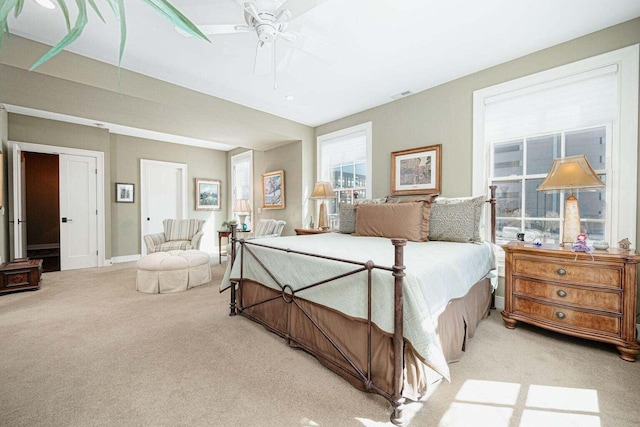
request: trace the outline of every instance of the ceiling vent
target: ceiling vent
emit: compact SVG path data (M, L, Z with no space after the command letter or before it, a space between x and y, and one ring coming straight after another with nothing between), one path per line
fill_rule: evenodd
M392 99L396 100L402 98L406 97L412 94L412 92L408 90L403 92L402 92L398 94L392 95Z

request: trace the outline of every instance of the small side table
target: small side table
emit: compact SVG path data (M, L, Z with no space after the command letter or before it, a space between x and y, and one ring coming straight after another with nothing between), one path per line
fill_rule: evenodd
M40 289L40 285L43 259L30 259L22 258L0 265L0 294L25 290L36 290Z
M226 231L220 230L218 232L219 252L219 264L221 264L221 259L223 254L222 243L221 244L223 236L229 240L231 235L231 231L230 230ZM224 252L225 257L226 256L226 252Z
M222 245L222 239L223 237L227 238L228 242L229 242L231 235L231 231L229 230L220 230L218 231L219 253L219 263L221 263L221 259L223 255L227 256L228 255L225 250L224 252L223 250ZM242 230L240 229L235 231L238 233L249 233L252 231L250 230Z
M328 229L327 230L317 229L301 228L297 228L295 229L296 235L307 235L318 234L329 233L332 231Z

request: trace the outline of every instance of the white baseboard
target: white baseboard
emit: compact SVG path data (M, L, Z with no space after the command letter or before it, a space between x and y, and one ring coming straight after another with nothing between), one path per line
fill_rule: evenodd
M113 257L112 256L111 261L113 264L120 263L137 261L141 259L141 255L139 254L133 254L135 255L119 256Z
M505 301L504 297L499 296L495 296L495 303L496 309L503 310L505 306Z

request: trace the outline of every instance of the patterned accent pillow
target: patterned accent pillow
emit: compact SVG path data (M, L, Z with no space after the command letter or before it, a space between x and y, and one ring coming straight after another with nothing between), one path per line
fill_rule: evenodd
M356 226L356 206L348 203L342 202L339 205L339 232L341 233L350 234L355 232Z
M485 201L484 196L477 196L473 197L463 197L455 198L437 197L431 206L430 229L430 240L446 240L460 242L482 242L483 240L480 228L482 213ZM467 236L467 229L470 223L472 226L472 232L471 236ZM451 215L449 223L441 222L447 219L447 215ZM436 217L436 228L434 231L434 213Z
M384 198L370 199L355 199L354 204L382 204L386 203L387 199L385 196Z

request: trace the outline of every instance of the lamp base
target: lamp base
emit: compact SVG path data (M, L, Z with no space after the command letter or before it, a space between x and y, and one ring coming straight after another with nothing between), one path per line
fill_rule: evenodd
M238 215L240 222L240 229L246 230L246 217L249 215L245 214L238 214Z
M562 246L572 246L576 241L577 236L581 233L580 217L579 210L578 199L571 193L567 198L565 202L565 207L563 229Z
M329 229L328 221L328 217L326 209L326 204L324 200L323 200L321 204L320 203L318 222L318 227L323 230L325 230Z

